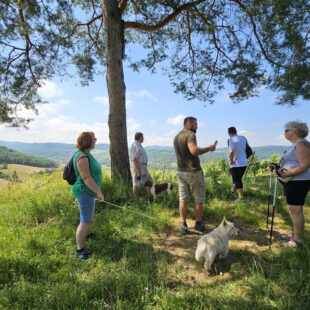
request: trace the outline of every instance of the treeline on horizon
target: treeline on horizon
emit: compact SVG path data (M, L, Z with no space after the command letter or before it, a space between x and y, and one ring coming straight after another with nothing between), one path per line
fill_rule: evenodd
M57 168L58 164L55 162L49 159L41 157L28 155L23 153L12 150L7 148L3 146L0 146L0 164L17 164L31 166L36 167L53 168Z
M56 143L30 143L10 142L0 141L0 155L0 163L11 163L42 167L53 168L64 164L69 161L69 160L76 150L74 144ZM176 159L173 147L163 146L149 146L144 148L146 149L148 156L150 168L157 169L176 169ZM285 146L262 146L253 148L257 159L266 159L273 155L280 155L289 147ZM110 167L111 162L110 160L109 145L105 144L99 144L93 151L94 156L98 159L101 164L106 167ZM202 164L212 160L217 161L223 158L227 159L227 148L219 148L214 152L205 154L199 157Z

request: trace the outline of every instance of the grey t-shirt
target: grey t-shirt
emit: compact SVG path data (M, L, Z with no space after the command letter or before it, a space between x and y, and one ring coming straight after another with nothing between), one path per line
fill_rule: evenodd
M292 147L284 153L282 159L281 163L281 167L291 168L292 169L298 167L300 164L296 156L295 152L297 143L303 143L308 147L310 148L310 144L307 140L303 140L296 143L292 145ZM297 175L293 176L291 180L293 181L306 180L310 180L310 168L305 171Z
M174 148L177 160L177 171L192 172L202 170L200 164L200 160L198 155L192 155L188 147L188 143L193 143L197 144L196 140L196 136L194 132L187 130L184 129L178 133L174 140Z

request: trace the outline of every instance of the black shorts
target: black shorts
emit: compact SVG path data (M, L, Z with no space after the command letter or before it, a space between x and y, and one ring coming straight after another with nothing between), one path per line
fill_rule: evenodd
M245 166L241 166L243 167L236 167L230 168L231 176L232 174L233 183L236 187L236 189L240 189L243 188L242 178L245 172L247 167Z
M302 180L298 181L290 181L286 183L281 182L283 185L286 198L287 204L292 205L304 205L308 191L310 190L310 180Z

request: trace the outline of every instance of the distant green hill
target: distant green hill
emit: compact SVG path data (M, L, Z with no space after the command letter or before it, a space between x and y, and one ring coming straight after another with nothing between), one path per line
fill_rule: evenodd
M30 155L44 157L62 164L69 160L76 150L74 144L58 143L29 143L17 142L1 141L0 139L0 145L4 146L11 149ZM99 153L99 161L101 158L101 162L108 160L110 163L109 154L109 144L97 144L93 154ZM108 156L108 159L105 157Z
M9 148L29 155L45 157L53 161L55 161L61 164L67 162L76 150L74 144L56 143L26 143L16 142L0 141L0 145L2 145ZM176 159L173 147L161 146L150 146L146 148L149 160L149 166L153 168L161 168L164 166L168 169L173 169L176 165ZM253 148L256 153L256 156L260 159L266 159L275 154L281 155L284 150L288 149L288 146L262 146ZM102 165L110 167L109 144L98 144L93 152L96 157ZM200 157L202 163L227 157L227 148L219 148L214 152L205 154Z
M164 165L167 169L171 168L176 167L176 159L173 147L150 146L145 148L147 152L149 161L149 165L154 168L162 168ZM284 154L282 153L290 147L287 146L263 146L259 147L252 147L258 159L268 159L271 155L275 154L279 155ZM214 152L205 154L200 156L201 163L205 163L211 160L217 161L222 158L227 158L227 148L219 148Z
M0 146L0 164L18 164L31 166L38 167L55 168L59 165L57 163L49 159L41 157L35 156L31 156L24 153L18 152L10 149L3 146Z

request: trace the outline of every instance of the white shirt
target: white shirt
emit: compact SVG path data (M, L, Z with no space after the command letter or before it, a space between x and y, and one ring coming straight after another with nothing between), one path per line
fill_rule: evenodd
M148 160L148 158L145 150L142 145L139 141L134 141L131 146L130 151L130 156L132 161L136 158L140 164L147 164Z
M246 149L246 139L242 136L236 135L231 138L228 139L228 148L234 151L234 156L236 160L234 164L230 164L230 168L239 167L247 166L247 161L245 149Z

